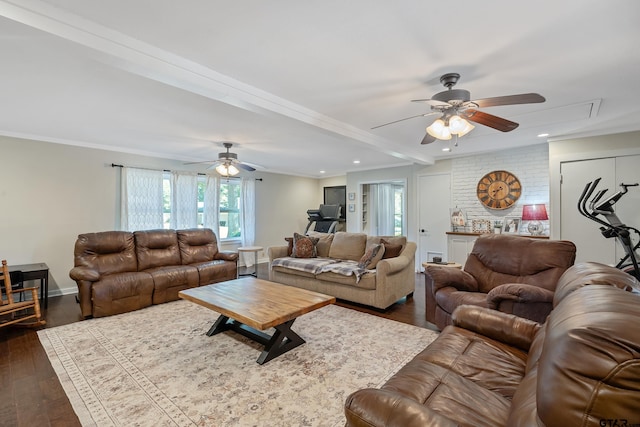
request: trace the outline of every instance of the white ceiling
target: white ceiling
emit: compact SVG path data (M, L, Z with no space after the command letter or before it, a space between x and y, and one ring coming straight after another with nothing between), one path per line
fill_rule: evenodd
M222 141L231 141L240 160L261 166L259 170L313 177L340 175L347 172L417 163L430 164L437 159L546 142L537 135L546 131L552 139L640 130L640 3L636 0L543 0L519 3L508 0L439 2L419 0L325 0L321 1L121 0L0 0L0 134L170 158L187 162L214 159L223 151ZM446 72L458 72L462 76L456 88L469 90L473 99L532 92L543 94L546 103L489 108L485 111L521 123L519 128L507 134L479 125L450 154L441 151L449 142L420 145L425 128L435 117L413 119L373 130L374 126L430 111L427 105L409 102L417 98L428 98L444 89L438 78Z

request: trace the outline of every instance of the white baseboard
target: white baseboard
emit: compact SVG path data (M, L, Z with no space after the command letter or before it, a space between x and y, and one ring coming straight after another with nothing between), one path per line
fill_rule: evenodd
M77 294L78 290L77 287L69 287L67 288L57 289L53 290L49 290L49 297L53 297L60 296L64 295Z

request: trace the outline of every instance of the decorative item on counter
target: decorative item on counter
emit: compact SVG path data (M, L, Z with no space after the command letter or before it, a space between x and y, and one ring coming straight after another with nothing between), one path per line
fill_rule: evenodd
M494 234L501 234L502 232L502 227L503 225L501 221L494 221L494 231L493 229Z
M520 226L520 218L518 217L508 216L504 218L503 229L503 233L508 234L518 234Z
M482 219L475 219L473 220L472 221L472 232L476 233L485 234L490 233L492 232L491 225L492 225L490 220Z
M450 217L451 219L452 231L457 232L464 232L466 224L466 218L465 214L463 210L456 207L456 208L449 209L451 213Z
M523 205L522 221L530 221L528 225L528 230L531 235L542 235L544 231L544 226L541 221L549 220L545 205L543 204L533 204L529 205Z

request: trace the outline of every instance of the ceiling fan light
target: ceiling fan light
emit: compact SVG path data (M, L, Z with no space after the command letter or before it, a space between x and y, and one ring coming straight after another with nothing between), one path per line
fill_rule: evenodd
M433 137L442 140L447 140L451 139L451 133L449 129L445 124L443 120L437 118L430 126L426 128L427 133Z
M461 137L467 134L476 127L464 119L461 119L462 122L464 122L464 128L457 133L458 136Z
M235 166L231 164L224 163L219 165L214 169L221 175L224 176L233 176L238 175L239 171Z
M449 126L452 134L456 134L460 137L465 135L469 132L475 128L475 126L471 125L468 121L456 115L455 115L450 118L449 122Z

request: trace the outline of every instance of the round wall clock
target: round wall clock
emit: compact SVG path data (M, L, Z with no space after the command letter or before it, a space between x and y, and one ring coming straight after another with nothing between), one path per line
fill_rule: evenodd
M502 170L497 170L488 173L480 179L477 185L477 197L483 205L491 209L501 210L512 206L519 198L522 191L522 187L518 178L510 172Z

